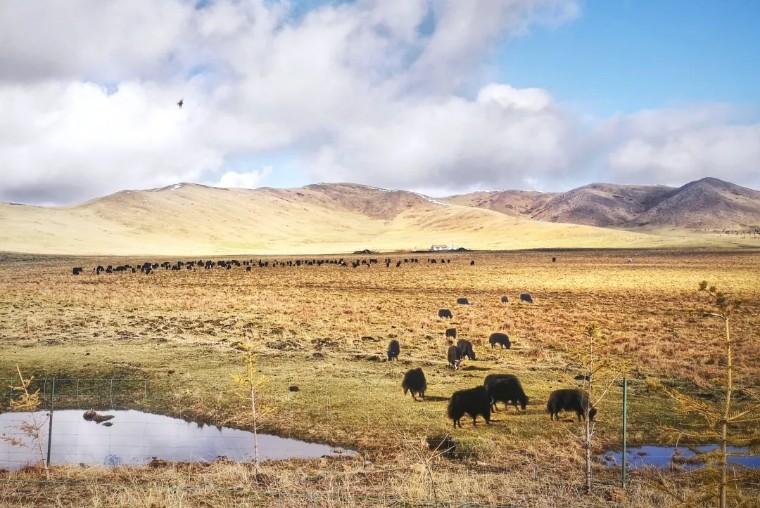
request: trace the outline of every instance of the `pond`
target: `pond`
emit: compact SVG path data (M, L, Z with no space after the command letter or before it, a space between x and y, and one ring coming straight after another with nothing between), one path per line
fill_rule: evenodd
M663 468L669 468L673 462L674 455L678 452L675 463L685 469L695 469L705 466L698 454L710 452L717 450L719 445L711 444L697 446L679 447L656 445L646 445L628 448L627 455L627 462L629 470L646 467ZM729 454L736 454L728 458L729 464L754 469L760 469L760 455L750 453L750 449L739 447L728 447ZM622 463L622 451L607 451L601 457L602 463L610 467L620 467Z
M147 464L154 458L167 461L188 462L206 462L222 457L239 462L253 462L253 433L236 429L203 425L175 418L132 410L103 411L87 420L83 410L59 410L53 416L50 464L123 465L136 465ZM0 413L0 469L16 469L41 462L41 456L47 454L48 438L47 411L31 413ZM258 433L259 460L276 460L298 458L319 458L325 456L355 456L356 452L326 445ZM39 439L32 438L23 428L34 420L40 425ZM106 414L114 417L105 421Z

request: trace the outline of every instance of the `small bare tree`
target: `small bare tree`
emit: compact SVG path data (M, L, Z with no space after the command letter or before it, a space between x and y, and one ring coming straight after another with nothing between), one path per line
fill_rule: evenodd
M596 428L596 421L592 422L590 413L592 408L597 406L602 402L625 371L625 363L621 360L615 363L609 357L601 357L599 344L604 338L598 325L592 324L585 329L586 342L584 351L580 352L582 371L583 387L588 397L588 402L584 408L584 423L582 435L578 438L584 451L585 465L584 473L586 494L591 494L593 487L593 447ZM597 384L597 375L601 382Z
M730 428L736 425L760 422L760 403L747 404L739 410L735 410L733 396L735 391L734 380L734 340L731 334L731 319L741 310L741 302L728 296L706 281L699 283L699 291L706 295L707 307L701 311L703 316L721 320L723 327L723 351L725 368L722 389L724 395L721 403L714 404L697 399L671 388L664 389L677 403L685 414L696 414L704 420L706 428L698 433L688 433L671 429L679 434L698 439L719 440L719 475L718 488L719 506L723 508L727 507L728 479L728 445ZM714 490L703 497L702 501L716 495Z
M256 472L259 472L260 465L258 443L258 420L262 413L258 396L259 389L265 384L266 380L256 372L256 359L252 345L249 341L241 345L244 352L243 367L242 371L232 376L235 385L237 389L237 395L250 403L250 407L253 429L254 440L253 445L254 461Z
M28 420L22 422L20 429L22 433L28 437L36 448L39 454L40 460L44 467L47 475L49 475L48 465L45 453L42 444L42 430L49 419L45 419L39 420L36 414L42 403L39 389L32 391L31 387L34 377L25 378L17 365L17 372L19 380L18 385L10 387L15 396L10 399L10 409L13 411L30 412L30 416ZM24 442L13 437L2 434L0 439L8 443L13 446L27 446Z

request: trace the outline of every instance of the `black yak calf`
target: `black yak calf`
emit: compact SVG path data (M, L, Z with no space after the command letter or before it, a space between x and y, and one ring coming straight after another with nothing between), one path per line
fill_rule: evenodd
M456 339L457 335L457 333L456 328L447 328L445 332L445 337L447 338L451 338Z
M501 346L501 348L510 349L511 347L511 343L509 338L507 334L499 332L494 332L489 337L489 343L493 349L497 344Z
M414 400L417 401L416 394L420 395L420 399L424 399L424 395L427 387L426 380L423 370L420 368L415 368L406 372L403 379L402 384L404 395L410 392Z
M447 319L451 319L453 316L450 310L448 309L439 309L438 312L438 317L441 318Z
M532 297L529 293L521 293L520 296L520 301L523 302L531 304L534 303Z
M469 301L467 298L461 297L462 298L457 298L456 303L460 305L469 305Z
M516 410L518 408L518 404L523 411L525 410L529 400L523 389L519 380L516 376L509 374L492 374L487 376L484 381L484 385L488 392L491 399L493 411L496 411L496 402L503 402L506 408L509 403L513 404Z
M388 361L397 360L400 352L400 345L398 340L394 339L389 342L387 352Z
M476 360L476 356L473 349L472 343L470 341L463 339L459 339L456 346L459 352L460 359L466 357L471 360Z
M449 418L453 420L454 427L461 426L460 419L467 413L473 420L473 426L475 426L478 414L483 417L487 424L490 424L491 406L491 399L486 388L482 386L454 392L450 399L447 412Z
M585 418L585 412L588 410L590 420L593 421L597 411L589 402L588 394L584 391L577 389L560 389L551 392L547 405L547 410L552 420L559 419L558 415L560 411L575 411L579 422Z
M508 296L505 295L501 297L501 302L502 304L506 304L510 301L509 300Z
M461 362L461 358L459 354L459 351L457 347L452 344L448 349L447 353L447 357L449 365L456 370L458 369Z

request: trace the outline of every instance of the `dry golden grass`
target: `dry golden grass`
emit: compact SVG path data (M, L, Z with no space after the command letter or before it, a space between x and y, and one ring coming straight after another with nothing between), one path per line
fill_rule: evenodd
M615 489L616 472L597 468L600 489L591 497L581 495L581 451L573 437L581 429L569 419L552 424L543 409L548 392L573 385L585 326L597 322L606 337L600 354L616 366L628 364L631 381L630 435L636 443L660 439L664 425L693 426L696 421L673 413L673 404L653 387L661 380L710 399L717 393L710 381L720 376L719 323L701 319L697 283L705 278L747 302L736 320L738 385L760 389L760 321L760 253L755 251L719 252L637 251L576 251L441 255L452 260L448 265L421 263L393 268L290 267L219 270L71 276L71 266L144 261L140 259L75 259L7 256L0 265L0 377L10 377L16 364L39 377L148 377L149 400L124 389L116 404L244 427L250 426L249 415L232 394L231 376L243 361L236 345L247 338L254 343L265 384L261 398L272 411L264 416L264 431L355 447L369 460L299 461L265 465L266 481L255 483L249 466L224 464L157 469L133 468L114 470L56 468L53 477L67 482L54 489L63 504L144 506L273 504L284 505L348 505L473 501L488 504L601 506L616 501L622 506L665 506L677 503L658 484L678 482L677 492L688 492L700 475L665 475L664 481L638 471L627 494ZM453 430L445 417L446 398L456 389L478 385L489 372L515 372L531 398L527 413L497 412L492 426ZM33 472L5 474L2 502L19 504L56 503L43 485L16 481L38 478ZM444 329L450 325L473 342L480 357L456 373L446 367ZM598 449L619 442L620 394L615 390L600 405ZM427 436L451 434L465 455L457 460L438 458L431 461L433 483L424 465L430 454L423 442ZM428 379L428 401L415 403L401 395L400 383L404 370L422 365ZM487 349L487 336L494 331L507 331L514 342L512 351ZM382 362L389 339L399 338L402 349L400 362ZM758 473L751 473L740 481L745 493L758 493ZM452 322L438 321L435 311L444 306L455 312ZM515 303L522 290L533 293L535 305ZM473 306L454 305L458 296L468 296ZM506 306L498 301L503 293L513 300ZM75 404L63 392L61 405ZM759 431L749 427L740 431L746 436ZM290 384L299 385L300 392L288 392Z

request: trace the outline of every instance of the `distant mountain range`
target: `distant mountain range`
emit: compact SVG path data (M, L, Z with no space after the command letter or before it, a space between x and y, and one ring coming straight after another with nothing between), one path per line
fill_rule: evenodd
M760 192L714 178L705 178L679 187L602 184L592 184L561 193L546 193L522 191L506 191L478 192L444 198L446 202L489 209L510 215L515 215L543 221L632 229L641 228L674 228L692 230L742 230L750 228L760 228Z
M340 253L366 249L379 250L425 249L435 244L476 249L568 248L579 247L644 247L760 245L758 238L713 234L718 231L744 231L760 227L760 192L709 177L680 187L593 184L557 194L526 191L479 192L443 198L433 198L409 191L389 190L352 183L317 184L293 189L228 189L181 183L157 189L119 192L72 207L41 207L6 203L0 205L0 251L60 254L134 255L139 254L185 255L250 253L271 254Z

